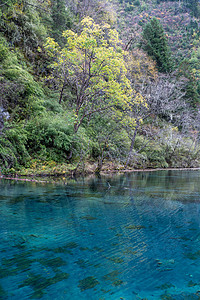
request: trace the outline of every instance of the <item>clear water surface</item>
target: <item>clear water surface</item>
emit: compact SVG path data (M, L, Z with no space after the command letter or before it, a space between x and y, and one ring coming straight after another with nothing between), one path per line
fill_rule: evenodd
M104 300L165 299L200 299L200 171L158 171L154 172L140 172L108 178L96 178L72 180L62 184L45 184L0 180L0 299L18 300L29 299Z

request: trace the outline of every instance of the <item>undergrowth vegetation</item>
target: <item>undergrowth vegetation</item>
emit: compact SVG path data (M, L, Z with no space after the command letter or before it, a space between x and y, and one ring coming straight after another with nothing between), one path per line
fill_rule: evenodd
M10 0L5 3L0 0L0 170L2 174L41 175L51 175L81 172L93 172L127 169L191 167L198 167L200 162L199 129L199 52L199 34L193 23L189 38L193 35L190 55L177 63L179 58L169 51L169 47L165 33L159 18L151 18L147 15L144 23L144 15L149 8L150 3L146 4L142 1L112 1L94 9L101 2L92 0L87 10L83 11L85 1L78 1L79 6L72 1L67 1L67 11L63 0L56 0L57 7L53 1L20 1ZM124 36L124 42L120 41L115 26L121 31L126 24L122 19L126 15L129 20L130 14L136 19L144 30L133 42L131 35ZM154 41L145 36L147 30L152 31L153 21L160 30L160 36ZM122 15L118 25L115 17L117 13L116 2L122 11ZM167 2L159 5L167 10ZM160 46L159 59L155 56ZM184 9L185 14L192 8L188 7ZM186 39L188 31L181 33ZM162 53L165 53L165 59L163 64ZM198 16L193 16L193 20L198 20ZM85 16L93 16L94 20L90 18ZM143 17L138 17L140 12ZM184 53L185 49L179 48ZM170 67L166 64L170 61Z

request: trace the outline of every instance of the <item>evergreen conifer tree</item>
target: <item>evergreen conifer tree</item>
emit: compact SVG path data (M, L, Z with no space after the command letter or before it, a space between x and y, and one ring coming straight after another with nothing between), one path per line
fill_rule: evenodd
M193 16L198 18L199 16L199 1L197 0L190 0L190 2L189 6L192 12L192 14Z
M64 0L56 0L52 1L52 14L51 14L53 22L52 23L52 33L53 37L57 42L62 44L62 32L67 29L71 28L71 26L72 20L71 20L69 11L66 8L66 4Z
M172 65L171 67L171 62L170 53L166 37L162 26L158 19L154 18L148 23L147 23L143 31L143 49L147 52L150 57L156 61L158 69L161 72L170 72Z

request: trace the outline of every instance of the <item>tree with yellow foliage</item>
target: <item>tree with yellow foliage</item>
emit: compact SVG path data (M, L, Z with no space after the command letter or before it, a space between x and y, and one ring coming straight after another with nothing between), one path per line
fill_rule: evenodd
M120 115L122 111L126 110L129 106L133 93L130 83L127 77L127 71L124 58L125 53L122 49L122 45L118 37L117 31L110 28L108 24L101 26L95 23L91 18L87 17L82 20L79 33L69 30L63 32L63 35L66 39L66 45L62 48L52 38L48 38L45 47L47 52L53 59L51 66L53 72L51 76L53 79L57 78L59 85L60 93L59 104L63 99L63 93L66 87L70 87L74 95L73 105L76 118L74 129L76 133L85 118L91 118L93 114L105 112L107 110L114 110Z

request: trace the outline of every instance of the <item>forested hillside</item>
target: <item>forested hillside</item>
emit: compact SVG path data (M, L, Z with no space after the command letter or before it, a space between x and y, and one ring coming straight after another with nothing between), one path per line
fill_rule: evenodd
M0 0L0 168L2 174L35 175L52 175L130 169L181 167L200 167L200 161L200 80L200 3L196 0L163 1L159 0L115 0L111 1L101 0L7 0Z

